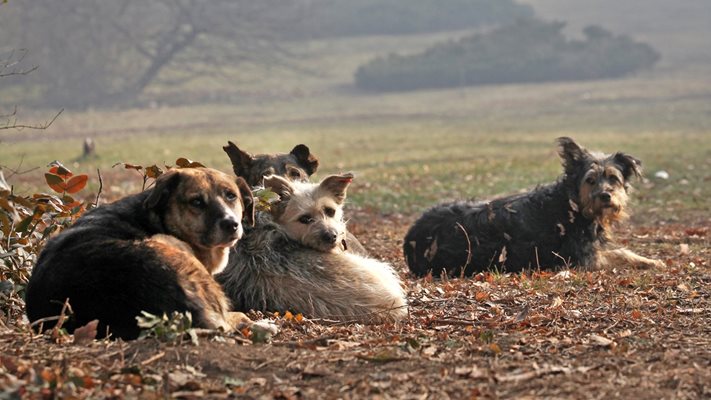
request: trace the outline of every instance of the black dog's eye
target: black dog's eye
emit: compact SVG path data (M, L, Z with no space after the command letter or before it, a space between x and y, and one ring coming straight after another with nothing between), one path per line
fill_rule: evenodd
M591 177L589 177L586 179L586 183L591 184L589 185L594 185L596 182L595 178Z
M329 217L334 217L335 213L335 209L334 209L330 207L325 207L324 209L324 213Z
M620 179L615 175L611 175L607 178L609 179L611 183L615 184L620 183Z
M228 191L225 192L225 198L229 201L233 201L237 199L237 195L233 192L228 190Z
M303 224L310 224L315 221L314 220L310 215L306 214L299 217L298 221Z
M300 172L297 170L291 170L289 173L290 176L296 178L300 178L301 176Z
M189 203L192 207L199 208L203 208L205 205L205 203L202 198L198 197L197 197L190 200Z

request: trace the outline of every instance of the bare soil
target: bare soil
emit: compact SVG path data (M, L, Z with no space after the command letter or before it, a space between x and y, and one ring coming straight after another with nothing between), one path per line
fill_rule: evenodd
M166 343L151 339L135 341L93 341L80 345L71 335L54 338L32 334L22 322L0 327L0 398L248 398L281 399L316 398L657 398L711 398L711 261L710 229L701 222L678 225L639 224L619 230L618 240L636 252L665 260L666 268L638 270L621 267L596 271L535 271L524 274L486 273L471 278L436 281L408 277L401 253L401 238L416 216L384 215L361 210L352 218L350 227L374 256L391 261L401 272L409 293L410 317L405 323L373 326L302 319L283 314L266 316L282 329L269 344L253 344L242 335L203 334L197 346L184 339L181 343Z

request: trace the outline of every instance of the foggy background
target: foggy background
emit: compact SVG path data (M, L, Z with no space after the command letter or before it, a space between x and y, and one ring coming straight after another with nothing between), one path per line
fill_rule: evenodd
M0 7L0 74L10 75L0 79L0 104L4 107L81 109L115 107L146 107L214 103L227 104L340 96L375 96L379 93L509 83L607 79L635 76L684 78L707 76L711 70L711 3L703 0L628 0L624 1L544 0L292 0L233 1L229 0L127 1L52 0L10 1ZM14 75L38 67L28 75Z

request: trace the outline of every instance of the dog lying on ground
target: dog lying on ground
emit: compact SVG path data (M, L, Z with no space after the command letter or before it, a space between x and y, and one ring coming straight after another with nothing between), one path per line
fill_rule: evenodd
M621 152L610 155L587 151L570 138L562 137L557 140L565 172L555 183L539 187L527 193L513 195L482 202L463 201L438 205L425 212L414 224L404 238L404 255L410 269L416 276L423 276L430 272L437 278L444 271L451 275L469 275L494 267L516 272L525 268L548 268L564 266L597 267L613 264L647 267L663 265L660 261L645 258L623 248L607 249L611 236L612 224L625 218L630 178L641 175L641 161Z
M108 331L115 337L134 340L140 333L136 318L143 311L156 314L191 311L194 324L200 327L230 331L237 323L249 321L243 313L230 313L230 304L220 286L211 275L222 270L227 263L229 251L243 235L242 217L252 225L254 211L251 190L242 178L234 178L215 170L204 168L170 170L156 180L154 188L87 212L72 226L50 240L41 253L29 281L26 294L27 314L30 321L59 315L66 299L74 312L63 326L71 331L95 319L99 319L98 332L101 336ZM56 322L43 323L43 329L51 328Z
M272 206L270 212L259 212L254 227L246 229L245 237L231 253L227 268L216 277L238 310L284 311L301 312L310 317L365 322L380 322L401 320L407 316L407 301L398 276L390 265L376 260L343 251L342 243L345 237L342 207L346 197L346 191L353 178L351 174L329 176L318 184L290 181L279 176L270 176L264 179L264 185L280 195L281 200Z
M262 186L264 177L271 175L277 175L296 182L308 182L309 177L317 171L319 164L319 160L305 144L296 145L290 153L264 154L253 155L240 149L232 142L228 140L228 145L223 147L231 161L235 175L243 177L251 187ZM363 256L368 256L368 252L353 234L347 231L345 245L348 251Z

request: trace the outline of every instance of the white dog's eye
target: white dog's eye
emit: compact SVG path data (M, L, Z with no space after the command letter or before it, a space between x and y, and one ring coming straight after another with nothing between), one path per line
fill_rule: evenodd
M314 218L307 214L305 214L298 218L298 221L303 224L311 224L313 221L314 223Z
M325 215L329 217L334 217L335 215L335 209L334 209L330 207L325 207L324 210Z

